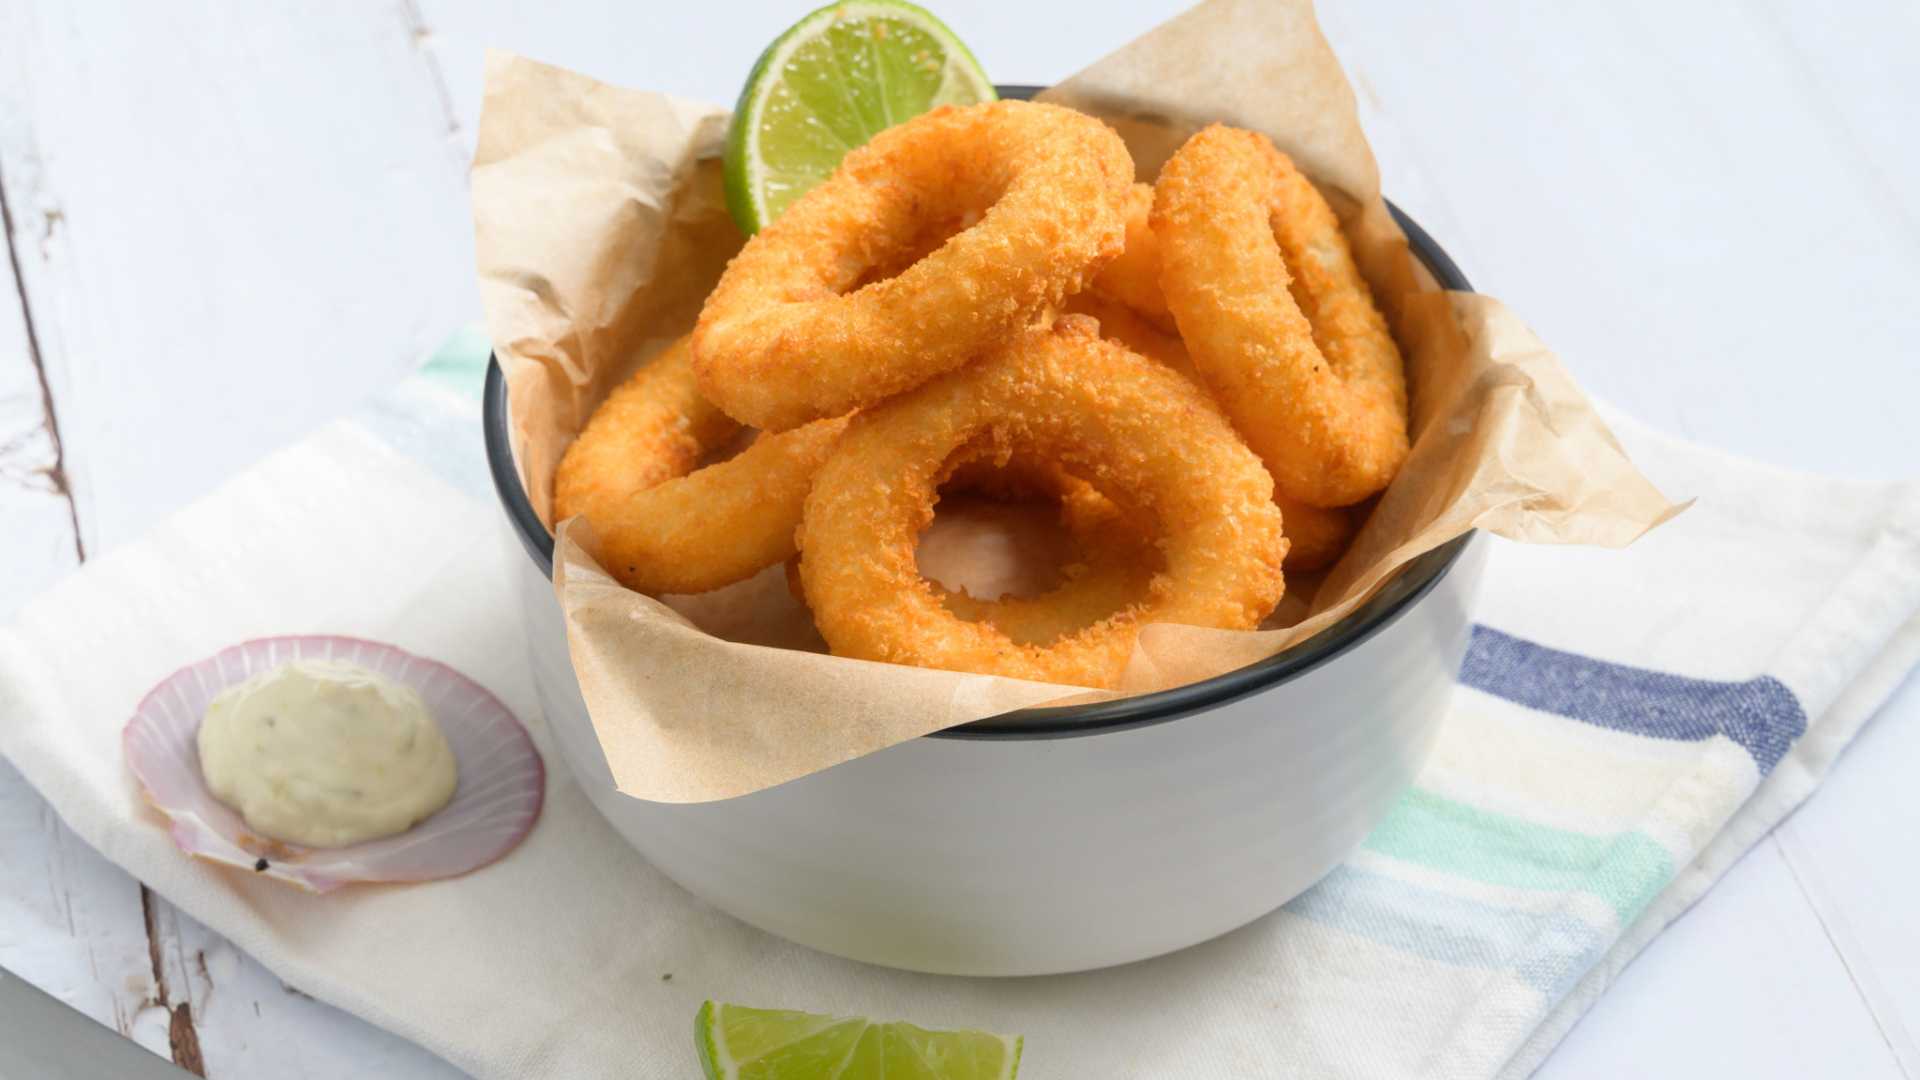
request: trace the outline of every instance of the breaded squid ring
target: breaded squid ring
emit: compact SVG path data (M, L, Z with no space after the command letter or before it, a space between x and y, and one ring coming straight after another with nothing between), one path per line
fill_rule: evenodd
M1404 363L1356 265L1332 209L1306 178L1263 135L1214 124L1194 135L1166 164L1157 183L1152 226L1161 243L1161 286L1200 375L1269 469L1279 490L1300 502L1323 507L1349 506L1385 488L1409 451Z
M1285 532L1290 544L1284 568L1293 572L1313 572L1330 566L1343 555L1358 528L1353 514L1349 509L1312 507L1275 490L1275 502L1282 512ZM1103 336L1117 341L1137 353L1160 362L1191 379L1198 379L1186 346L1177 336L1163 333L1136 310L1090 291L1068 299L1064 310L1097 318Z
M1290 572L1307 573L1325 569L1337 561L1344 554L1358 529L1353 512L1346 507L1328 508L1311 506L1297 501L1276 490L1275 503L1282 513L1284 530L1290 544L1285 566Z
M1125 202L1133 164L1117 134L1096 119L1060 107L1013 100L934 110L882 132L844 158L835 174L793 202L776 221L747 241L707 300L693 337L700 390L732 417L768 430L783 430L817 418L839 416L911 388L1013 338L1082 286L1123 247ZM982 211L981 218L896 275L854 289L871 268L895 263L943 225Z
M929 582L945 608L964 621L989 623L1020 645L1042 645L1111 617L1144 598L1161 563L1149 533L1093 487L1053 463L1018 454L1000 463L991 444L965 450L948 462L949 478L938 490L991 494L1011 502L1039 498L1057 500L1061 524L1074 544L1076 557L1059 568L1064 581L1049 590L1029 596L975 597L965 590L951 589Z
M1161 264L1158 241L1150 226L1150 214L1154 199L1154 188L1147 184L1136 184L1130 189L1126 210L1124 247L1120 255L1107 264L1092 281L1090 289L1125 306L1163 332L1173 331L1175 325L1159 281Z
M1160 622L1252 630L1271 611L1285 590L1281 566L1287 545L1267 472L1192 382L1097 335L1091 319L1065 315L1051 328L1028 332L994 354L859 414L816 478L802 518L800 576L817 625L836 655L1093 687L1111 687L1120 679L1142 624ZM1155 523L1165 566L1139 604L1044 646L1021 645L990 624L956 619L917 572L915 541L931 517L939 483L953 454L983 439L1057 460L1127 510Z
M1062 306L1063 313L1089 316L1098 322L1101 336L1115 341L1136 353L1159 362L1191 379L1197 379L1187 348L1176 333L1163 329L1133 307L1106 294L1091 290L1069 297Z
M1040 644L1095 623L1140 599L1162 562L1149 534L1097 490L1056 465L1029 455L1012 455L1002 462L991 444L965 449L948 462L949 477L938 487L942 499L951 492L979 496L1003 503L1055 500L1060 523L1076 553L1059 567L1064 581L1042 593L986 598L973 596L963 588L950 589L929 577L929 586L947 609L966 621L989 621L1018 643ZM788 589L797 600L806 601L799 575L799 557L785 563Z
M587 504L617 500L692 471L705 455L738 435L742 426L701 397L691 373L689 338L682 336L650 359L603 400L564 455L555 477L555 519L571 517Z
M1014 502L1049 496L1058 500L1061 523L1077 548L1078 558L1060 567L1065 581L1037 595L976 598L963 589L949 589L929 578L929 586L947 609L965 621L990 623L1019 644L1043 644L1110 617L1143 597L1162 561L1149 535L1115 505L1083 481L1046 462L1015 456L1002 465L974 456L954 468L941 491L960 491ZM806 601L799 573L799 556L785 561L787 585L795 600Z
M705 592L743 579L794 554L794 534L812 476L845 427L845 419L824 420L778 435L763 435L734 458L698 469L700 458L739 433L740 426L705 401L696 390L687 338L682 338L641 368L602 403L562 458L555 477L555 518L584 515L592 526L600 562L623 585L648 594Z

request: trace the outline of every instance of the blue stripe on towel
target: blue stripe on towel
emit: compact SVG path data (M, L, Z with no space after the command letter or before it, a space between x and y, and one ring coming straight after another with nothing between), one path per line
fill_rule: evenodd
M1557 1001L1591 968L1613 938L1610 930L1590 924L1563 910L1537 913L1506 909L1349 866L1342 866L1284 907L1287 912L1320 924L1353 933L1395 949L1451 965L1489 969L1512 968L1517 977Z
M1737 683L1701 680L1606 662L1543 646L1477 625L1459 680L1464 684L1515 703L1610 729L1669 740L1700 741L1720 733L1750 752L1763 776L1769 772L1806 728L1808 718L1787 686L1768 675Z

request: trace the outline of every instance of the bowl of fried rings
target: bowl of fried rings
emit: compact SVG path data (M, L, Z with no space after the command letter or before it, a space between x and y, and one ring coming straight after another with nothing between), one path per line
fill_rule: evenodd
M510 446L507 390L499 365L491 363L484 390L483 423L489 467L516 542L511 571L523 598L535 686L562 755L593 804L635 849L684 888L749 924L821 951L889 967L961 975L1033 975L1087 970L1153 957L1214 938L1269 914L1316 883L1360 845L1412 782L1435 740L1470 633L1469 605L1479 578L1483 548L1471 533L1413 560L1358 609L1320 634L1266 660L1192 685L1105 702L1021 710L928 735L763 791L717 802L666 805L618 792L571 668L565 629L551 582L554 542L522 486ZM1389 203L1415 257L1443 289L1471 289L1458 267L1422 228ZM1002 86L1003 98L1029 99L1039 87Z

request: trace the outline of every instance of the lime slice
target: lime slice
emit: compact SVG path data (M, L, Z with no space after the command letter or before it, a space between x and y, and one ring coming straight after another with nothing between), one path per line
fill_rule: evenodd
M792 1011L756 1009L707 1001L696 1015L695 1036L706 1078L716 1080L1014 1080L1022 1048L1021 1038L976 1031L929 1031L904 1022L878 1022L862 1017L838 1017Z
M749 235L773 220L791 201L830 175L844 155L883 129L944 104L966 104L995 99L993 86L967 48L933 14L902 0L850 0L813 11L774 41L757 60L733 114L725 155L727 204L737 224Z

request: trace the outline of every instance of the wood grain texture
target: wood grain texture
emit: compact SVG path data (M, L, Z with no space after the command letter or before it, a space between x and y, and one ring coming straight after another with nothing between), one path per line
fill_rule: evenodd
M400 4L290 5L266 13L240 2L179 6L70 4L42 0L0 6L0 84L8 104L0 142L14 214L44 238L22 251L21 277L39 320L42 356L62 382L60 400L85 539L91 551L136 535L161 515L397 377L477 311L464 187L465 156L453 134L435 68L421 51L411 7Z
M1594 394L1657 426L1766 461L1847 475L1890 479L1913 475L1909 412L1920 393L1920 366L1907 362L1920 321L1910 297L1920 279L1920 237L1912 228L1912 193L1920 183L1920 145L1890 112L1920 98L1919 32L1913 6L1883 1L1831 9L1794 5L1668 5L1649 0L1572 7L1500 0L1461 10L1437 5L1387 12L1358 2L1323 4L1323 21L1369 106L1388 188L1458 256L1471 280L1520 310Z
M0 170L0 305L0 520L6 523L7 560L0 574L0 610L8 610L79 563L82 553L56 419L52 411L51 376L42 362L37 333L18 274L19 246L34 246L40 239L29 230L17 227L7 194L5 170Z
M380 388L475 311L463 169L478 111L482 47L505 47L622 83L726 102L761 45L800 10L771 0L714 7L577 0L561 5L407 0L257 9L229 0L153 9L19 0L0 5L0 160L20 273L0 272L0 614L91 552L122 542L270 449ZM1910 403L1919 398L1920 148L1907 115L1920 96L1920 7L1888 0L1820 7L1768 0L1742 5L1537 5L1518 0L1431 7L1322 0L1321 19L1354 80L1388 193L1431 229L1479 285L1520 309L1597 395L1655 425L1765 460L1862 477L1914 475ZM1920 825L1910 774L1920 758L1920 691L1909 685L1810 803L1635 963L1541 1076L1850 1075L1920 1079L1920 943L1908 914L1920 899L1920 867L1887 857ZM0 962L165 1054L184 1005L208 1076L453 1075L424 1052L299 995L158 898L143 911L139 886L64 831L10 768L0 771ZM956 0L935 5L999 79L1054 80L1185 6L1178 0L1035 6ZM59 424L74 510L60 494L41 376ZM33 364L20 300L31 306L41 364Z
M68 832L45 803L8 763L0 762L0 850L6 854L0 869L0 964L70 1005L161 1054L168 1055L167 1022L157 1011L138 883Z
M164 1023L156 1023L139 884L74 837L10 764L0 763L0 963L68 1004L159 1053L167 1053ZM52 404L58 371L43 364L39 330L17 272L47 239L48 223L14 213L11 169L0 159L0 333L0 566L0 611L8 611L81 562L83 550ZM12 109L0 110L0 126L12 123Z
M1771 844L1763 843L1733 867L1695 909L1636 960L1535 1075L1535 1080L1611 1080L1615 1078L1798 1077L1845 1077L1851 1080L1910 1080L1881 1038L1872 1019L1849 991L1844 963L1831 949L1819 921L1801 900L1790 869ZM1732 928L1738 932L1700 932L1705 927Z
M0 551L0 613L75 565L81 554L119 544L262 454L335 415L405 371L449 332L475 317L463 160L431 59L420 52L416 12L403 3L277 10L269 20L241 3L162 8L15 2L0 12L0 181L5 181L14 258L0 272ZM0 963L172 1060L211 1076L451 1075L450 1069L421 1050L297 993L74 839L10 767L0 766Z
M172 1012L164 1015L162 1053L170 1046L175 1063L185 1064L179 1041L181 1009L190 1011L196 1052L204 1075L215 1080L249 1080L256 1077L365 1077L452 1078L462 1075L451 1066L418 1047L291 988L230 943L162 900L154 908L153 954L165 981Z
M1902 848L1885 846L1890 838L1910 837L1920 818L1920 791L1911 780L1920 753L1920 673L1915 673L1842 757L1828 783L1770 839L1787 864L1809 910L1818 921L1890 1054L1900 1063L1908 1080L1920 1077L1920 924L1911 917L1916 893L1914 859L1901 857Z
M543 6L504 0L418 0L426 46L438 57L461 129L471 133L479 111L483 49L493 46L578 70L608 82L726 104L734 102L755 59L771 38L817 4L769 0L732 0L724 5L635 3L618 0L573 0L565 5ZM930 6L965 41L990 75L1004 82L1048 82L1062 78L1192 5L1186 0L1129 0L1119 3L1007 3L1002 0L943 0Z

